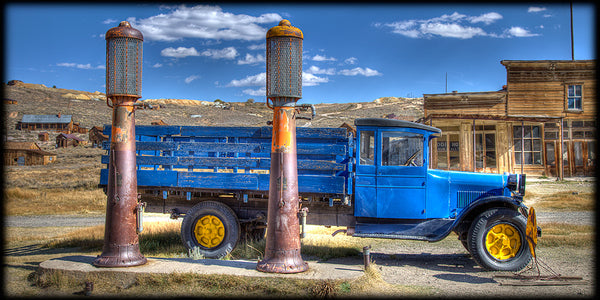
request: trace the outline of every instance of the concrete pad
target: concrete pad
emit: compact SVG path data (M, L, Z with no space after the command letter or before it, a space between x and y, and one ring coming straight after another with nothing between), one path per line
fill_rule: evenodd
M280 274L260 272L256 270L257 261L239 260L194 259L190 258L147 258L148 262L144 265L132 267L106 268L95 267L92 263L96 257L85 255L73 255L48 260L41 263L39 267L39 272L56 271L61 271L79 276L94 272L103 273L109 272L129 275L142 274L162 274L181 273L214 274L259 277L277 277L303 279L331 280L336 279L352 279L357 278L364 274L362 265L350 265L339 260L333 259L326 262L308 261L309 269L305 272L293 274Z

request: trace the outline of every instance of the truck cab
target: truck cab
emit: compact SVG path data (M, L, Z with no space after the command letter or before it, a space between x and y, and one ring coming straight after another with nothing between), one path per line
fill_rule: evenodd
M356 219L353 236L364 237L420 240L432 242L439 241L454 231L465 247L484 268L496 270L517 270L525 266L531 258L527 245L526 230L527 207L522 202L526 177L521 174L493 174L451 171L429 169L429 141L440 133L440 129L422 124L399 120L366 118L354 120L357 131L355 155L356 159L354 185L354 215Z

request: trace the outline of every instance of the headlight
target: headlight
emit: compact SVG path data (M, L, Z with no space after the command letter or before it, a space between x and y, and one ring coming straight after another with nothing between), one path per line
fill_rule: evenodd
M511 174L508 176L507 183L507 187L512 191L518 191L519 194L524 195L525 191L525 187L526 175L524 174Z
M520 178L518 186L518 190L521 195L524 195L525 191L526 179L526 174L520 174Z

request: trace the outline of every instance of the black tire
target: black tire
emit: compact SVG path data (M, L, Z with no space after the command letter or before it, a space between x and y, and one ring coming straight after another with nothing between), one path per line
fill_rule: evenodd
M467 241L468 249L476 262L482 267L488 270L499 271L519 271L529 264L531 257L525 235L526 229L526 218L518 212L514 210L502 208L496 208L485 211L475 219L470 228ZM497 234L491 231L493 227L495 231L501 231ZM488 243L486 246L486 238Z
M233 250L239 241L240 235L240 225L237 217L234 211L226 205L219 202L211 201L204 201L194 206L186 213L181 226L181 236L184 246L190 250L197 247L200 254L207 258L222 258ZM207 221L209 225L204 225Z

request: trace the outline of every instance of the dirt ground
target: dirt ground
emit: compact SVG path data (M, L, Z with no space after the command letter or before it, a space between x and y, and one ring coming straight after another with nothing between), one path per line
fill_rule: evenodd
M562 281L559 285L555 281L543 280L523 281L497 278L501 275L515 275L511 272L487 272L477 265L453 234L447 238L437 243L414 241L387 240L383 242L370 239L361 239L365 246L372 245L371 258L382 278L389 284L411 287L421 295L440 297L527 297L541 298L590 297L595 296L596 272L595 248L591 247L538 247L537 252L541 275L546 276L553 275L552 271L564 277L581 277L581 280ZM5 243L4 258L5 292L9 295L27 296L32 295L39 295L44 292L28 283L26 279L31 272L35 271L38 265L45 260L75 253L77 249L59 249L51 250L38 247L40 242L82 227L30 227L26 223L21 226L11 221L6 230L7 237L21 236L24 240ZM570 189L565 184L543 183L530 183L529 188L540 194L561 189ZM589 212L562 212L561 218L564 223L580 223L581 215ZM363 265L362 258L357 257L331 259L327 262L351 265ZM596 184L584 181L576 187L582 191L592 190ZM533 268L521 274L528 276L538 276L537 268ZM538 212L539 225L544 228L545 212ZM593 226L594 218L588 218L586 222ZM43 226L45 221L38 224Z

